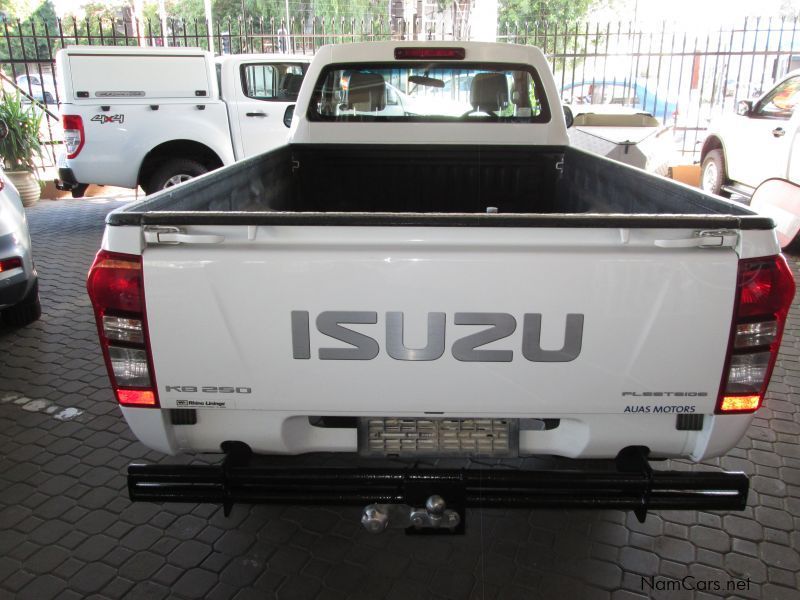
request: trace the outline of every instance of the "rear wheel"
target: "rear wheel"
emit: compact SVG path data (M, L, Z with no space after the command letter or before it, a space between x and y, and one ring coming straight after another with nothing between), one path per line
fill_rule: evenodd
M168 160L158 167L143 185L143 189L148 195L156 192L182 183L210 171L207 167L199 162L189 159L182 158Z
M701 188L708 193L719 195L725 197L730 197L729 193L723 191L722 186L726 183L724 155L722 149L714 149L707 154L702 164L701 171Z
M26 297L21 302L2 311L2 316L5 323L11 326L16 327L25 326L39 319L41 315L41 307L38 290L38 281L28 293Z

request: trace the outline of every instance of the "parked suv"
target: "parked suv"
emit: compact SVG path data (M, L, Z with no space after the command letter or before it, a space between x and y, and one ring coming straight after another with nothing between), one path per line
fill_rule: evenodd
M14 326L23 326L35 321L41 316L41 309L38 291L38 280L31 254L31 241L28 230L25 214L19 194L11 182L6 179L0 167L0 315L6 324ZM5 123L0 122L0 137L5 137L7 130Z
M215 58L212 53L195 48L76 47L59 50L56 57L61 84L60 107L64 129L66 153L58 158L58 188L71 191L74 197L81 197L90 183L131 188L139 186L148 194L173 186L214 169L286 144L288 129L287 109L295 103L310 57L256 54L242 54Z
M739 103L736 114L724 115L711 123L701 153L702 174L701 187L707 192L728 196L732 192L748 196L763 182L772 178L783 178L795 182L800 182L800 157L794 149L798 140L797 135L800 124L800 110L795 110L800 100L800 69L788 74L770 90L756 101L743 100Z

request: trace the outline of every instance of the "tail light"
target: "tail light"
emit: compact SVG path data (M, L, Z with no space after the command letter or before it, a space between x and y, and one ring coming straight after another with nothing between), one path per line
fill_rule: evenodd
M715 412L719 414L753 412L760 407L776 360L787 314L794 298L795 288L794 276L782 255L740 260L733 320L727 356Z
M3 178L1 176L0 179L0 191L2 191L5 187L5 182Z
M22 267L22 261L20 257L11 257L11 258L0 260L0 273L6 272L14 269Z
M87 288L94 310L102 349L110 380L118 401L122 406L153 407L159 406L149 343L146 314L141 256L117 253L101 250L97 255L88 275Z
M85 143L85 135L81 116L77 115L62 115L62 121L64 132L64 141L67 152L67 158L72 159L78 156Z

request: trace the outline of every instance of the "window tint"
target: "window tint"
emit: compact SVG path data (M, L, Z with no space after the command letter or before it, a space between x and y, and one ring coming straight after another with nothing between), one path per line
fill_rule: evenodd
M795 107L800 99L800 77L793 77L778 86L761 101L755 111L757 115L765 117L786 119L790 118Z
M547 122L550 117L538 75L530 66L477 64L445 64L394 63L390 64L365 64L327 67L316 83L308 115L313 120L340 121L356 121L375 120L403 122L465 120L520 123Z
M255 63L241 65L241 76L243 92L247 97L260 100L296 101L304 73L304 65L296 64L275 64Z

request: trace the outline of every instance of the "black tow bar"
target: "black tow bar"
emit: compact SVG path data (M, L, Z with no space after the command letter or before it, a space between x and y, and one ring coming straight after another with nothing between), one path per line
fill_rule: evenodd
M303 505L367 505L362 522L371 532L386 528L387 512L397 513L398 504L409 509L401 521L412 530L437 528L456 533L463 531L466 508L563 508L632 510L640 521L644 521L649 510L744 510L750 482L744 473L655 471L649 467L646 449L626 448L617 458L615 471L531 471L504 469L417 469L270 467L250 464L249 453L231 452L221 465L130 465L128 469L128 487L131 501L168 502L206 502L223 504L226 517L235 503Z

